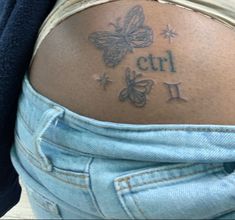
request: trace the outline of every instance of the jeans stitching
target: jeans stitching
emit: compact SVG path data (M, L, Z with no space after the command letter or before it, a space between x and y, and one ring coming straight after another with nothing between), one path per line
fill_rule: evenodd
M223 215L226 215L235 212L235 208L232 208L228 210L218 213L209 219L213 219L218 217L222 217ZM222 216L221 216L222 215Z
M45 170L41 169L40 165L37 165L35 162L35 161L40 164L40 162L38 162L38 160L30 153L25 149L26 148L22 146L22 143L19 143L19 150L22 150L20 151L27 154L27 157L29 160L34 165L39 169L43 171ZM73 185L80 188L85 189L89 188L87 186L87 185L76 184L74 183L69 182L64 179L60 178L52 173L53 172L46 172L48 175L53 176L53 177L62 181L71 185ZM81 177L77 176L75 176L79 178Z
M142 130L142 128L135 128L129 129L125 128L121 128L105 127L94 125L91 123L86 121L82 121L82 123L93 126L106 129L115 130L121 130L127 132L131 132L136 131L134 132L149 131L171 131L169 132L176 131L188 131L205 132L217 132L226 133L228 132L235 133L235 130L227 128L223 128L221 131L221 128L185 128L146 128ZM74 122L72 119L76 120L74 121L80 120L81 122L81 120L72 115L70 115L71 118L69 118L70 122ZM154 125L153 123L152 125Z
M186 168L202 164L200 163L194 163L192 164L184 164L168 165L171 167L163 167L165 168L160 167L153 169L155 170L149 171L138 171L141 172L136 174L130 175L126 176L128 177L123 177L119 178L116 180L114 181L121 182L124 180L132 178L139 176L142 176L146 174L149 174L162 171L166 171L180 168ZM172 167L173 166L175 167Z
M133 193L131 189L130 191L132 196L131 196L134 202L136 207L145 219L148 219L145 214L144 212L140 207L136 199L135 198L134 194Z
M59 212L59 208L57 204L55 202L51 201L43 195L39 194L37 191L37 195L38 193L39 195L43 201L52 205L54 209L53 211L47 207L42 204L43 203L39 201L40 199L40 198L36 198L34 195L34 190L28 189L29 195L30 196L31 196L38 205L45 210L46 210L52 214L53 214L58 217L58 216L61 217L61 216ZM32 193L30 192L31 190L32 192Z
M134 189L132 188L137 187L151 184L156 183L169 182L167 181L175 180L187 177L192 176L196 174L203 173L208 173L208 171L210 171L220 168L217 172L222 170L224 169L220 166L216 166L218 167L214 167L210 169L197 171L189 174L176 177L169 178L158 180L147 181L146 183L144 180L142 184L131 185L131 189ZM119 189L116 190L119 191L127 189L131 190L130 189L129 185L128 187L121 187L120 185L120 181L119 184ZM128 184L130 184L129 182L130 178L125 178L127 179L123 180L124 181Z
M76 174L71 173L65 174L68 176L73 176L78 177L82 179L87 178L88 177L82 174L79 174L75 171L71 171L61 170L60 168L53 166L53 168L55 168L57 172L63 173L70 172L76 172ZM17 141L26 152L27 150L27 154L35 159L40 165L40 161L37 160L36 157L34 157L32 153L26 149L23 145L24 145L17 136L18 141L17 139Z
M82 179L86 179L89 178L89 177L82 174L78 174L68 173L66 172L73 172L75 171L71 171L67 170L69 171L64 170L64 171L59 168L58 168L54 166L52 167L55 168L56 172L58 172L64 174L65 176L69 176L78 177Z
M49 143L49 144L51 143L58 147L60 147L64 149L71 149L73 151L77 152L81 155L94 157L94 156L98 158L98 157L102 159L103 158L108 158L103 156L93 154L80 151L76 149L71 148L68 146L61 144L53 142L52 140L45 137L43 137L43 141L45 141ZM20 120L23 120L25 125L27 126L24 128L28 129L28 131L32 134L33 134L33 130L31 130L21 114L20 111L18 111L21 117L20 116ZM116 159L113 155L113 157L111 156L109 156L109 158Z
M103 159L107 157L101 157L103 156L96 155L89 153L83 152L76 149L71 148L68 146L61 144L56 143L50 139L49 139L45 137L43 137L42 141L44 141L48 143L48 144L52 144L56 146L57 147L64 149L68 149L72 151L76 151L75 152L79 153L79 155L90 156L95 156L100 158L104 158ZM19 120L23 120L26 127L25 127L28 131L28 133L29 131L31 135L32 134L34 133L32 129L31 131L31 127L30 129L29 127L22 116L21 114L21 117L18 117ZM113 157L112 157L112 158L116 159Z
M79 150L72 148L66 145L56 143L50 139L49 139L45 137L44 138L43 136L42 141L49 143L47 144L52 144L59 148L63 149L67 149L77 153L82 156L86 156L93 157L95 156L96 158L107 159L107 157L99 155L83 152ZM27 125L27 123L25 128L32 134L33 134L33 132ZM113 156L108 156L109 158L116 159L118 159ZM18 119L21 120L21 119L25 121L22 117Z
M94 194L93 189L91 181L91 176L89 179L89 191L91 198L92 201L96 209L101 216L106 219L106 217L101 210L99 205L95 196L95 192ZM90 170L92 162L93 164L94 158L92 157L88 163L87 166L87 171L89 174L90 176Z
M132 178L139 176L144 176L142 175L149 174L163 171L167 171L181 168L187 168L202 165L206 165L210 167L218 167L211 164L198 163L195 163L191 164L182 164L168 165L171 167L163 167L165 168L160 167L153 169L155 170L147 171L140 171L136 174L130 175L125 176L127 177L121 177L114 181L116 181L120 182L127 179Z
M65 145L56 143L49 139L45 137L43 137L43 141L48 142L46 143L51 144L56 145L54 146L64 150L68 149L69 150L77 153L82 156L94 157L95 156L97 158L105 159L108 157L102 157L102 156L89 153L86 153L76 149L70 147ZM111 158L116 159L118 159L111 156L109 156Z
M132 212L126 204L127 204L126 200L123 194L120 194L121 198L119 196L119 200L121 203L121 205L124 210L128 216L132 219L135 219L135 217L134 217Z
M56 143L50 139L49 139L45 137L42 138L42 143L43 141L48 143L49 144L55 145L54 146L64 150L67 150L65 149L72 151L74 154L74 152L77 153L82 156L94 157L95 156L96 158L107 159L107 157L99 155L97 155L89 153L83 152L79 150L75 149L65 145ZM31 133L29 134L33 134L33 132L28 126L24 119L21 117L23 116L19 117L19 120L23 120L25 125L25 127L28 131L29 132ZM117 159L117 158L110 156L109 157L109 158L116 159Z

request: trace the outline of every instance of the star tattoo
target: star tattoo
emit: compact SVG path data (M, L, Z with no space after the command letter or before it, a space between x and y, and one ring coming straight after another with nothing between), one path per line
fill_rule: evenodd
M172 43L172 39L176 37L178 35L175 31L175 29L174 29L168 24L165 30L162 31L161 35L162 35L169 40L169 43Z
M103 89L106 90L106 86L113 81L111 80L110 80L108 76L107 77L106 73L105 73L102 75L97 79L95 80L99 81L101 86L103 86Z

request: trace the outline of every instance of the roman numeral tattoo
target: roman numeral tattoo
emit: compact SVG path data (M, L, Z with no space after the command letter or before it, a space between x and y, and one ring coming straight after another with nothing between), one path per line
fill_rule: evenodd
M164 82L164 83L167 87L170 95L170 97L167 102L169 102L175 100L187 102L187 99L182 97L181 96L179 86L181 83L182 82L176 83L168 83Z

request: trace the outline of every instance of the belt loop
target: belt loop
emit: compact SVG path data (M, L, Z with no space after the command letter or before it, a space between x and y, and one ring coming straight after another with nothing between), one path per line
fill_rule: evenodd
M34 135L33 140L35 144L35 147L37 155L40 159L41 163L41 168L46 171L49 172L51 172L53 168L53 166L51 162L43 152L41 148L41 143L42 137L51 124L55 121L56 125L59 117L63 117L65 110L62 108L58 106L53 106L53 107L45 111L42 115L40 119L39 124L36 129Z

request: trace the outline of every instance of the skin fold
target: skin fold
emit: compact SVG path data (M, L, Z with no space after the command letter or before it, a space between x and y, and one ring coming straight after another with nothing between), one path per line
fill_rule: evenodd
M235 72L234 68L235 52L235 32L217 21L198 13L168 4L163 4L152 1L138 0L121 0L93 7L72 15L54 28L44 40L40 46L29 70L30 82L36 91L73 111L85 116L104 121L109 121L121 123L144 124L212 124L235 125Z

